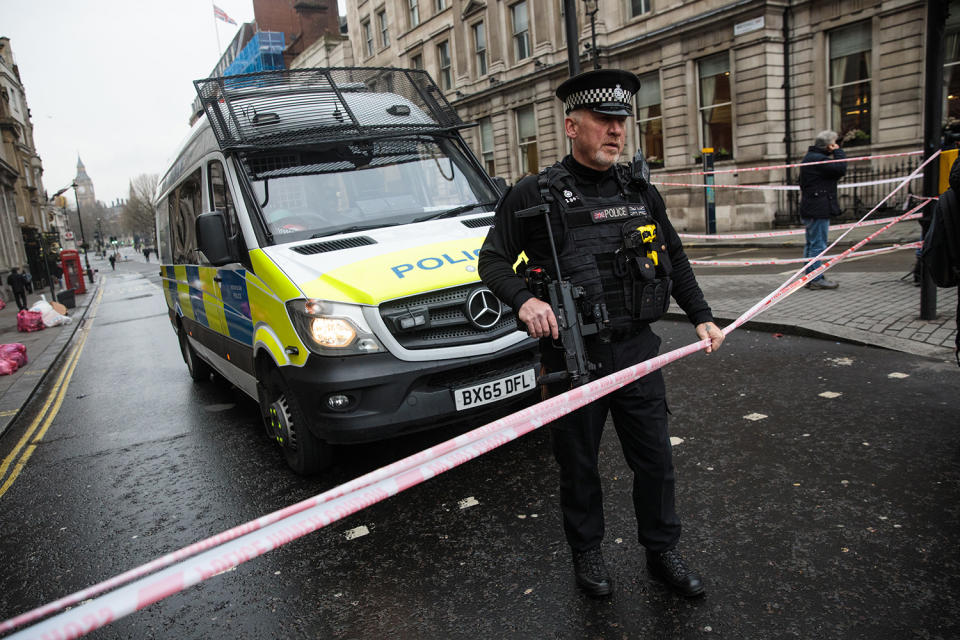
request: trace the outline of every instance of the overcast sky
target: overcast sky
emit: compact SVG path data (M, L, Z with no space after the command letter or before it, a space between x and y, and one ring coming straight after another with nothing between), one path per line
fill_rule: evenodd
M94 184L97 199L108 203L128 195L128 182L139 174L160 173L189 130L188 118L195 91L191 81L207 77L241 23L253 20L252 0L216 0L216 4L239 24L231 25L214 19L210 0L43 0L17 2L0 0L0 36L8 36L31 111L35 143L44 167L43 184L50 195L74 180L78 154Z

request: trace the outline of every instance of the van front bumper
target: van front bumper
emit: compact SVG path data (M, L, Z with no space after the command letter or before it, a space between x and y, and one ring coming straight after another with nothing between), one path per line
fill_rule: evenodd
M539 387L505 399L457 411L454 395L455 390L521 373L532 369L537 376L540 368L537 342L526 339L518 344L491 355L444 360L412 362L400 360L388 353L336 358L311 355L304 367L282 367L281 371L290 389L298 398L306 415L311 418L311 430L317 437L332 443L357 443L373 441L468 420L494 419L539 399ZM346 396L350 402L346 408L334 411L327 402L332 396Z

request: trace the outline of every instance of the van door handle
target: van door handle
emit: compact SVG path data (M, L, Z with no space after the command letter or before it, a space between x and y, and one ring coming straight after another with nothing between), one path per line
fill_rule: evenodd
M222 278L219 276L214 276L213 281L218 283L222 283Z

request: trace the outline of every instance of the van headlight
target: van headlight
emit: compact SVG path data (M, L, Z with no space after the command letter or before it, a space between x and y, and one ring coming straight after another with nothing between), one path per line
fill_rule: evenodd
M287 303L288 311L303 342L313 352L322 355L347 355L373 353L385 350L383 346L367 328L359 308L352 305L344 305L309 299L292 300Z

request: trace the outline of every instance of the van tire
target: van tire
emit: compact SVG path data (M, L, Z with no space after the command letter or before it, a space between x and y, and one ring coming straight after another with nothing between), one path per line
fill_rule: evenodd
M266 375L266 385L260 384L259 394L262 417L268 436L280 445L287 463L297 474L306 476L318 474L328 468L332 461L332 452L331 445L315 436L310 429L308 421L296 396L290 392L279 369L273 368Z
M188 368L189 373L192 379L197 382L208 382L213 371L212 368L203 360L199 357L189 343L186 332L180 324L178 335L182 356Z

